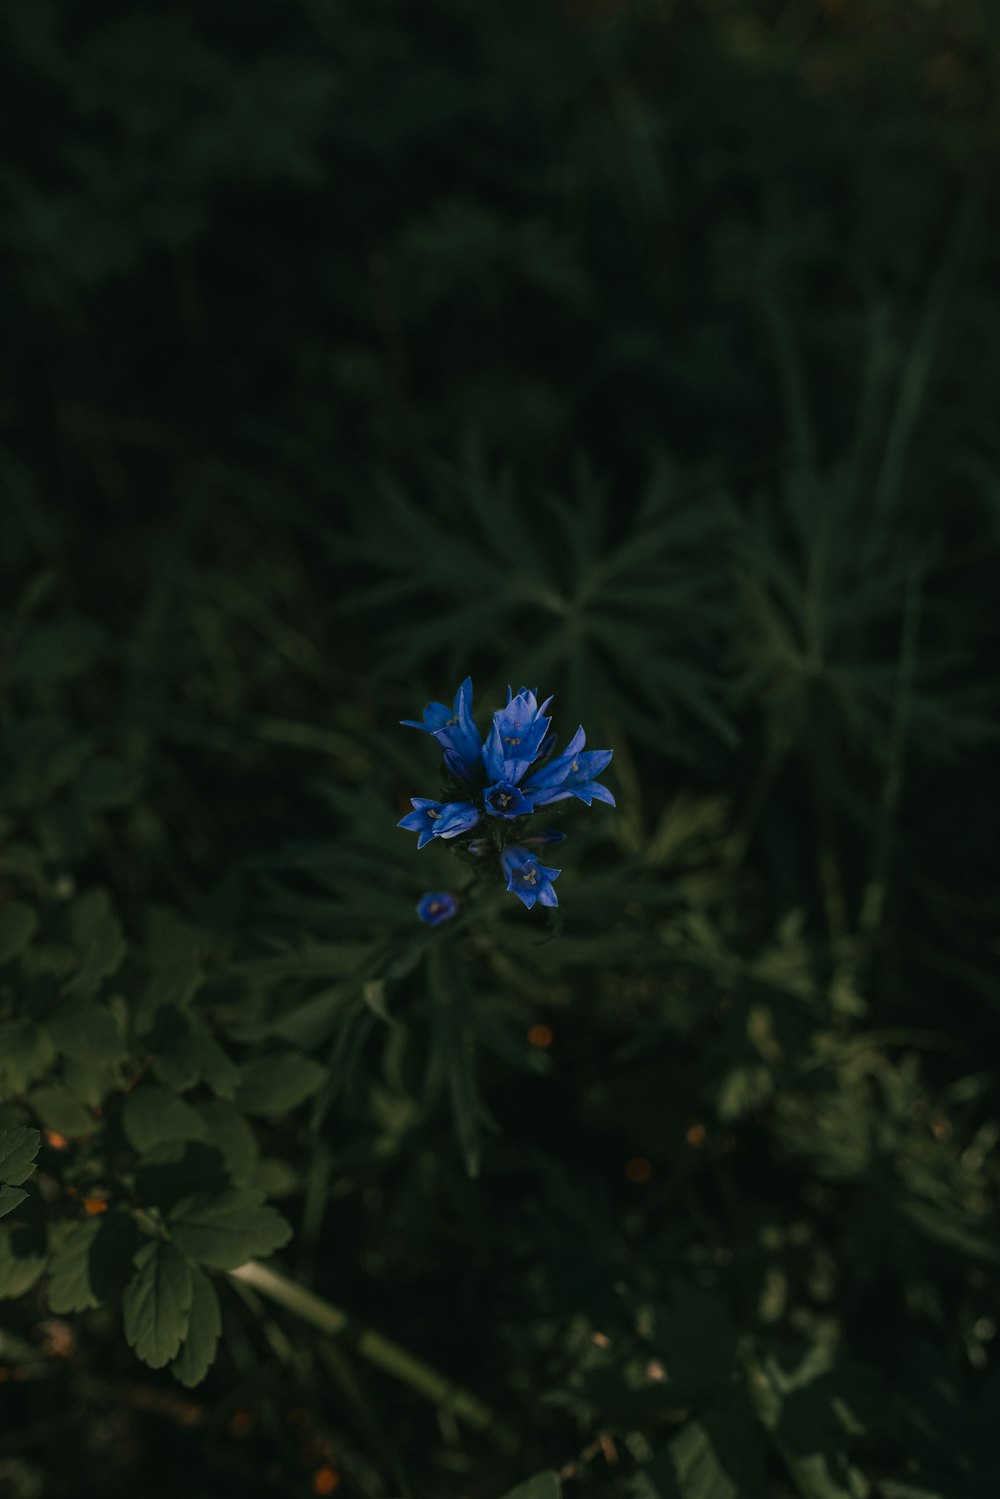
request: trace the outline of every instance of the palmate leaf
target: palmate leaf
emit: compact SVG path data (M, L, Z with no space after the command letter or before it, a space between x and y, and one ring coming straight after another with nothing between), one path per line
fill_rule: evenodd
M443 660L455 680L467 673L471 648L500 674L514 671L520 681L559 685L561 709L574 724L580 716L596 721L609 712L646 739L673 727L677 713L694 714L716 733L731 735L718 697L719 681L712 648L729 616L720 592L727 530L722 510L711 498L685 496L664 467L656 471L638 505L610 495L582 469L571 497L519 499L509 477L488 475L473 454L462 467L438 471L430 495L410 496L396 486L386 486L384 510L374 507L360 517L350 554L373 575L391 578L355 588L345 607L368 614L384 640L382 677L400 680ZM406 604L406 628L397 623Z
M218 1195L200 1194L184 1198L169 1212L169 1225L174 1243L185 1255L210 1267L225 1270L235 1269L254 1256L268 1255L288 1242L291 1235L291 1227L274 1208L264 1203L264 1193L251 1190L233 1190Z

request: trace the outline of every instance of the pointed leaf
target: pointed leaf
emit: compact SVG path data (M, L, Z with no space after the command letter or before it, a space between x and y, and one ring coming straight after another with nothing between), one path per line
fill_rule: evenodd
M0 1126L0 1181L16 1186L25 1181L35 1170L35 1160L40 1144L40 1132L36 1129L24 1126Z
M28 1194L23 1189L0 1183L0 1219L12 1211L27 1198Z
M192 1268L172 1244L158 1240L143 1247L134 1258L135 1272L124 1292L122 1304L125 1336L139 1358L154 1368L162 1367L174 1358L188 1330L193 1296Z
M196 1386L205 1376L214 1361L217 1345L222 1329L221 1311L217 1294L211 1281L201 1268L192 1266L192 1300L188 1332L179 1354L171 1366L171 1371L181 1384L189 1388Z

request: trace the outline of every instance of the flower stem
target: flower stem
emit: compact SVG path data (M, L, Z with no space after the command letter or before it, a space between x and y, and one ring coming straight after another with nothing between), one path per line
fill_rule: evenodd
M365 1328L360 1331L353 1345L361 1357L403 1383L432 1403L449 1411L477 1430L489 1430L501 1446L510 1447L513 1438L491 1410L473 1395L374 1330ZM251 1261L230 1272L231 1277L252 1288L313 1324L320 1331L332 1337L340 1336L351 1327L352 1320L348 1314L279 1272L255 1261Z

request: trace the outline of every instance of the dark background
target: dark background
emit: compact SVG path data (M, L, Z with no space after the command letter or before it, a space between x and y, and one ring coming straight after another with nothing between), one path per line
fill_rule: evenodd
M474 675L481 726L509 680L554 692L562 740L583 716L593 746L611 745L618 812L581 813L563 861L564 934L546 945L516 912L463 951L488 1127L472 1149L460 1106L412 1084L428 1035L419 979L399 979L405 1063L377 1028L358 1040L337 1105L276 1139L299 1278L479 1393L517 1434L508 1450L454 1431L410 1390L284 1319L273 1336L236 1306L210 1380L177 1405L169 1377L139 1370L111 1317L77 1326L74 1358L20 1389L0 1441L0 1493L308 1495L334 1471L338 1494L491 1499L543 1467L566 1471L566 1490L649 1499L985 1499L1000 1461L991 1359L997 1311L997 687L1000 502L998 211L1000 12L975 0L824 0L820 3L320 0L184 5L34 0L1 16L5 145L0 173L0 556L6 770L3 839L32 843L49 873L105 883L134 928L149 902L170 900L244 950L270 922L293 941L344 940L372 952L405 937L417 896L451 874L393 827L413 794L435 795L433 755L397 722ZM131 769L130 790L89 823L62 772L25 777L78 738ZM814 1361L777 1423L718 1402L722 1385L751 1389L770 1337L777 1362ZM665 1346L709 1367L663 1399L647 1368ZM44 1312L17 1305L17 1336L39 1339Z

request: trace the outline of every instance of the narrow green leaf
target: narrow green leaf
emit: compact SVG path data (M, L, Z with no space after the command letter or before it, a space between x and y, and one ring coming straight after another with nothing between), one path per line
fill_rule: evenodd
M233 1190L217 1196L201 1194L186 1198L170 1211L169 1220L173 1241L184 1254L211 1267L226 1270L235 1269L249 1259L267 1255L288 1242L292 1231L285 1219L272 1207L265 1204L262 1193L248 1190Z
M202 1381L214 1361L217 1345L222 1329L221 1311L217 1294L208 1276L198 1266L192 1266L192 1300L188 1332L179 1354L171 1366L171 1371L182 1385L191 1389Z
M144 1246L134 1257L135 1272L124 1292L122 1303L125 1337L138 1357L153 1368L161 1368L174 1358L188 1330L193 1296L192 1268L172 1244L159 1240Z

